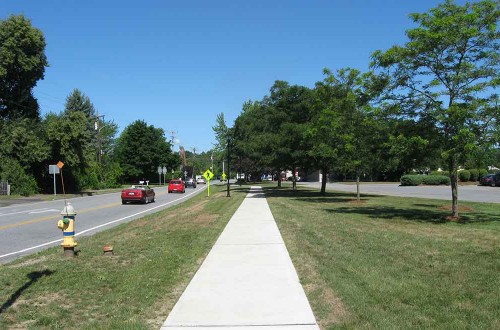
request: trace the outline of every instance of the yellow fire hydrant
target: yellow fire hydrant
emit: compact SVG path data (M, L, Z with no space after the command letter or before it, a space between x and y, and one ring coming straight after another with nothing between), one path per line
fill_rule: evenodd
M75 229L74 224L76 213L72 205L68 202L61 212L60 214L63 216L63 219L58 221L57 225L63 232L63 241L61 245L64 249L64 255L72 257L75 255L74 247L78 245L74 240L75 233Z

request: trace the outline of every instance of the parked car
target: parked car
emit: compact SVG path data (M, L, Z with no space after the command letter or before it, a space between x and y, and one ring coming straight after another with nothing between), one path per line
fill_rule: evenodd
M488 174L480 178L480 185L489 186L495 186L495 174Z
M187 177L185 181L185 186L188 187L196 188L196 184L197 184L195 180L193 178L189 177Z
M493 181L494 179L494 186L499 187L500 187L500 173L496 173L494 176Z
M155 202L155 193L153 189L146 185L133 185L133 187L122 190L121 195L122 205L131 202L138 202L146 204L150 202Z
M199 184L206 184L206 182L204 178L197 178L196 183Z
M180 180L172 180L169 182L168 189L168 193L178 192L183 193L185 193L185 185L183 181L179 179Z

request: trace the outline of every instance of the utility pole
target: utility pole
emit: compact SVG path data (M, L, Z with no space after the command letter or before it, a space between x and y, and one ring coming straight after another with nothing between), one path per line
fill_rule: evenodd
M231 197L230 194L230 138L228 133L227 140L227 160L228 164L227 168L228 170L227 183L227 193L226 197Z
M95 119L94 127L97 132L98 148L97 159L99 164L101 164L102 148L102 143L100 131L105 126L100 124L100 119L102 116L102 122L104 122L104 119L105 115L99 115L98 111L96 116L95 117L94 115Z
M169 133L170 133L171 139L172 149L173 149L175 142L175 137L176 131L171 130Z

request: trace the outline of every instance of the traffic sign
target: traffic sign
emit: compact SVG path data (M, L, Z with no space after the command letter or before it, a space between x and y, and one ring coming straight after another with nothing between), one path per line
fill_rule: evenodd
M222 175L222 180L225 181L227 176L224 172Z
M214 174L208 169L203 173L203 177L208 181L209 181L213 178Z
M207 169L203 174L203 176L207 181L207 196L210 196L210 181L214 176L214 174L209 170L211 169Z
M64 165L64 163L60 161L57 163L57 167L60 169L62 169L62 168Z

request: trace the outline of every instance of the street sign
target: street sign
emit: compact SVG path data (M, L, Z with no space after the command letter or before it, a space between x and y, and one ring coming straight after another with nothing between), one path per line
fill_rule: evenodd
M60 169L62 169L62 168L64 165L64 163L60 161L57 163L57 167Z
M208 181L209 181L213 178L214 174L208 169L203 173L203 177Z
M210 180L213 178L214 174L208 169L203 173L203 177L207 180L207 196L210 196Z
M162 171L162 167L159 166L157 170L158 174L162 174L163 172Z
M225 181L226 180L226 176L227 176L224 172L222 175L222 180Z
M59 174L60 172L60 168L56 165L49 165L49 174Z
M167 168L164 166L162 169L162 173L165 174L167 173Z

